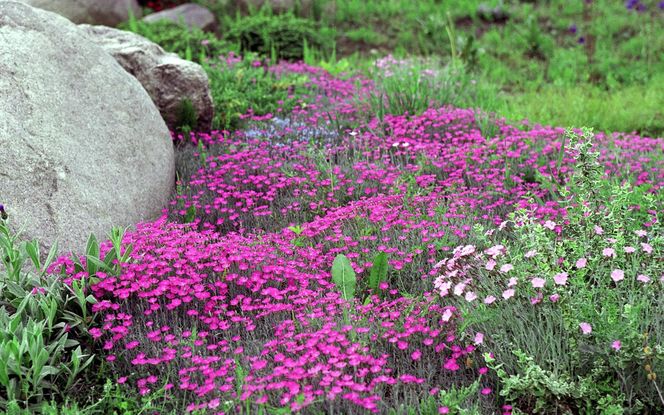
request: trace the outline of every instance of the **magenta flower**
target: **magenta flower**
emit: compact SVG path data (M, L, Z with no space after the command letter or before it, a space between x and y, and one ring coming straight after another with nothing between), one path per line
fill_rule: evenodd
M611 346L615 351L619 351L621 348L621 342L620 340L616 340L612 342L612 346Z

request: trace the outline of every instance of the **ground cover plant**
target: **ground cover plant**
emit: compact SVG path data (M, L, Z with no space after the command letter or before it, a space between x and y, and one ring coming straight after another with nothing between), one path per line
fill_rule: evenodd
M96 401L75 403L81 411L185 413L551 413L595 413L656 413L662 410L662 235L661 230L662 140L628 134L606 134L556 128L521 129L492 118L494 128L482 131L483 113L449 106L427 108L418 115L385 113L375 117L376 83L362 77L336 78L323 70L300 63L283 63L267 68L275 76L304 77L303 90L290 114L260 116L245 114L246 129L176 136L179 178L173 200L159 221L143 224L98 245L92 239L83 258L58 257L48 269L65 286L89 284L90 305L75 312L95 316L84 332L109 384L81 377L81 382L97 383ZM64 398L48 394L44 398L4 396L6 407L17 413L21 407L48 412L51 400L58 406Z

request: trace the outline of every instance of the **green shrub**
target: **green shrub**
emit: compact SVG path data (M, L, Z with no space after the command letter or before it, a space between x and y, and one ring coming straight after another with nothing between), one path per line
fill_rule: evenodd
M17 235L12 235L4 219L0 221L0 241L3 270L0 275L0 408L6 408L8 401L19 401L23 407L35 410L41 402L56 399L61 399L80 385L84 371L94 360L89 346L91 340L88 330L95 317L87 313L87 306L97 301L87 293L88 287L86 280L74 281L69 286L56 276L46 274L45 270L54 258L57 247L52 247L45 264L41 263L37 241L17 243ZM30 259L38 274L23 272L23 266Z
M297 93L309 79L305 75L285 74L279 76L259 65L256 55L250 54L243 59L236 58L231 55L225 60L203 65L210 81L211 92L215 108L215 115L213 121L213 129L231 130L239 126L241 120L241 116L251 109L255 115L264 115L270 113L278 116L279 111L288 112L297 104L299 98Z
M240 46L242 53L254 52L264 56L269 56L277 59L296 60L302 60L304 56L305 45L310 48L321 50L325 52L332 50L333 42L331 33L326 35L329 31L323 31L318 29L315 23L310 20L299 18L291 14L273 15L263 12L252 16L240 17L229 23L229 29L225 34L227 40Z
M215 59L220 55L224 55L231 51L239 52L237 47L223 40L221 40L211 33L205 32L198 28L188 28L184 25L165 20L149 23L132 17L129 21L121 24L119 28L130 31L142 36L159 45L167 51L178 54L181 58L201 63L207 59Z

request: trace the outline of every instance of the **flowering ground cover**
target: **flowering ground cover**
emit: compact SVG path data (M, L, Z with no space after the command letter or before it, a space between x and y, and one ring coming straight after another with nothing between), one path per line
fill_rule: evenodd
M627 134L605 134L530 125L513 126L492 117L489 130L482 111L434 106L418 115L384 113L381 119L374 114L378 83L359 77L335 78L320 68L284 63L268 68L278 76L293 75L306 79L293 111L255 116L249 111L245 130L175 135L178 175L177 192L159 220L141 224L81 258L58 257L49 267L68 282L91 281L91 316L82 334L91 335L91 348L103 361L98 368L120 393L141 403L133 412L234 414L239 413L414 413L660 413L664 408L661 380L664 376L664 269L661 226L664 140Z

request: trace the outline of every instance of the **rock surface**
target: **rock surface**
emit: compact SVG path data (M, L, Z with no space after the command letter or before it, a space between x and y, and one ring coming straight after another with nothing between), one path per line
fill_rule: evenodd
M175 54L166 52L158 45L137 34L103 26L78 25L80 29L87 35L89 39L112 55L123 68L140 82L148 93L161 113L169 128L174 129L178 124L183 99L190 99L198 116L197 129L202 130L210 130L214 111L207 74L200 65L180 58Z
M215 32L218 27L217 20L214 14L206 8L200 5L193 3L187 3L174 8L164 10L144 17L143 20L147 22L154 22L162 20L168 20L177 23L183 22L189 28L197 27L205 31Z
M130 10L136 18L142 17L142 10L137 1L138 0L16 0L34 7L53 12L65 17L71 21L78 24L82 23L111 26L116 26L120 23L128 20Z
M88 40L78 27L63 17L16 2L0 0L0 199L10 217L10 228L15 231L23 227L23 239L38 238L44 252L58 238L61 253L83 252L90 232L104 240L113 226L129 226L158 218L170 198L174 183L174 150L169 132L153 102L137 80L126 72L108 53Z

